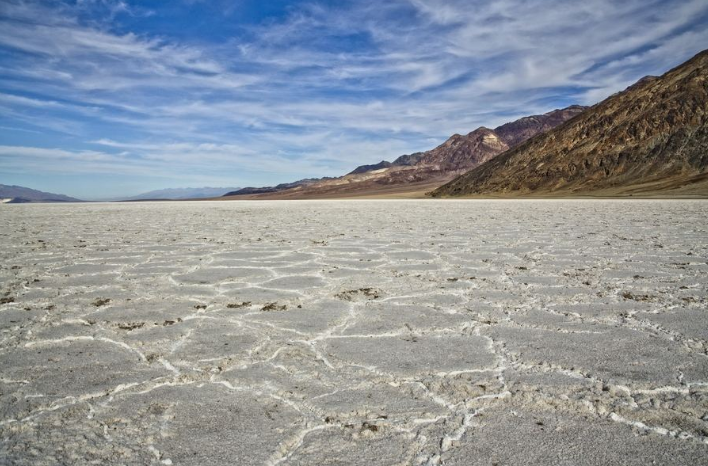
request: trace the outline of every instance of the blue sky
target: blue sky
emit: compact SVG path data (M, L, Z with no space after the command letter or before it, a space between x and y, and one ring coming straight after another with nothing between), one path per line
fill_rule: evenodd
M582 0L494 0L361 0L357 1L211 0L130 1L121 0L32 1L2 0L0 7L0 183L20 185L92 199L125 196L160 188L195 186L262 186L306 177L339 175L358 166L433 147L452 135L573 104L593 104L648 74L662 74L708 46L708 3L703 0Z

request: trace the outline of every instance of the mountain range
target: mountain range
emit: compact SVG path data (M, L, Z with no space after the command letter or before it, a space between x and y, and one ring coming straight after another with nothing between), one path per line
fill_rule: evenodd
M481 127L465 135L456 134L432 150L402 156L393 161L360 166L343 176L325 179L309 179L267 188L256 188L228 193L225 199L291 199L357 197L421 197L425 194L435 197L472 196L708 196L708 51L703 51L688 61L659 77L648 76L620 92L591 107L574 106L520 119L492 129Z
M587 110L577 117L506 152L433 191L434 197L467 195L500 196L550 195L556 196L591 195L611 196L648 195L706 195L708 191L708 51L704 51L685 63L658 77L649 76Z
M19 186L11 185L6 185L0 184L0 200L4 203L39 203L62 202L83 202L83 201L66 195L50 193Z
M344 176L332 178L308 179L267 188L247 188L226 194L226 198L284 199L348 197L353 196L408 194L412 192L420 194L439 186L480 165L529 138L549 130L582 113L586 107L574 105L567 108L552 111L545 114L525 117L492 129L481 127L465 135L455 134L442 144L432 150L400 156L392 162L382 161L376 164L360 166Z

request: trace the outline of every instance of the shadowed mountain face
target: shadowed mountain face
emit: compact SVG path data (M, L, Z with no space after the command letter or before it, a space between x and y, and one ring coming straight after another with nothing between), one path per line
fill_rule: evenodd
M296 182L291 184L265 188L247 188L225 196L242 195L273 199L282 198L339 197L398 193L430 190L487 161L530 137L549 130L581 113L586 107L572 106L565 109L552 111L543 115L530 116L501 126L493 130L482 127L475 130L466 135L455 134L438 147L429 151L401 156L393 162L383 161L377 164L360 166L345 176L318 180L303 180L307 183Z
M41 202L83 202L81 200L60 194L44 192L25 187L4 185L0 184L0 200L6 203L27 203L32 202L36 203Z
M585 111L582 115L528 141L435 190L433 196L554 194L561 195L583 194L616 195L666 193L691 195L708 193L708 51L704 51L682 65L659 77L644 78L632 86Z

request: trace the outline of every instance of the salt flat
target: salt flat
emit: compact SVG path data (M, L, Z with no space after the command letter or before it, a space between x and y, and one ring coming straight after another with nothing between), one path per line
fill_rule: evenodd
M708 464L708 203L699 201L427 201L321 201L207 202L0 206L0 464L449 464Z

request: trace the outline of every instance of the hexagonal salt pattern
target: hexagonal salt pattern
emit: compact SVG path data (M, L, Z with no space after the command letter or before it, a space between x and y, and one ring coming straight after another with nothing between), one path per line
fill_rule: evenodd
M708 204L701 201L359 201L205 202L0 206L0 464L198 464L202 465L351 464L708 464Z

